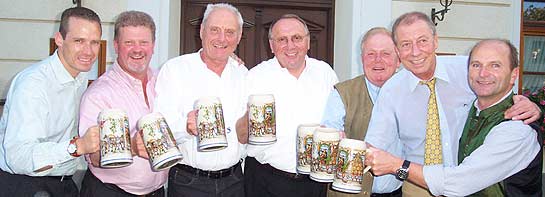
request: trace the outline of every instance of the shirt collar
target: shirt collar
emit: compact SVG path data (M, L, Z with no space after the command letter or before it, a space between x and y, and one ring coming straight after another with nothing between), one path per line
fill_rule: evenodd
M52 70L54 74L56 79L62 84L75 83L78 85L81 85L87 83L87 72L80 72L75 78L71 76L71 75L66 69L60 59L57 50L56 50L52 56L50 58L50 62L52 66Z
M484 109L481 109L479 108L477 102L478 104L478 98L475 100L473 104L476 109L476 115L479 116L479 113L483 110L488 109L496 105L504 100L513 93L511 92L513 91L510 91L499 100L493 104L488 107Z
M364 77L365 82L367 86L367 90L371 98L373 104L376 100L380 91L380 87L376 86L370 82L367 78L368 77Z
M228 57L228 60L226 65L221 75L222 75L223 77L224 73L228 73L232 71L231 70L238 66L245 66L243 65L239 65L238 61L237 61L233 58L232 57ZM214 72L207 68L207 67L206 63L202 60L201 55L202 50L203 52L203 48L200 48L197 53L198 55L198 59L202 64L204 69L205 69L210 72Z
M288 69L281 66L279 61L276 56L273 57L275 65L279 68L282 70L280 71L287 73L291 75L292 74L287 70ZM308 55L305 55L305 67L301 73L300 77L303 76L304 73L308 72L309 68L310 70L309 66L310 64L308 63L309 59Z
M448 75L446 66L442 59L436 57L436 64L435 69L434 76L436 79L436 83L440 81L442 81L448 84L450 80ZM409 73L409 77L408 82L411 92L414 91L419 84L420 81L423 81L417 77L411 72L407 69Z
M135 78L121 68L121 67L116 60L114 64L112 66L112 72L114 72L118 75L119 75L122 80L130 84L138 84L139 86L143 83L139 79ZM154 72L152 68L150 67L148 67L147 72L148 83L152 81L154 76Z

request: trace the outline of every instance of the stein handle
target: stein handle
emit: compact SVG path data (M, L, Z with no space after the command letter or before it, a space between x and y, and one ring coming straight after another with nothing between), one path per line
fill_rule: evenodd
M371 166L368 166L364 169L363 174L364 174L368 172L371 168Z

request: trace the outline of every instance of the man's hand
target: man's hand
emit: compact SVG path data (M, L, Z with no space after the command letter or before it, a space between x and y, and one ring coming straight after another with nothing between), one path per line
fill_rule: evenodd
M245 62L241 59L234 53L233 53L229 56L234 59L238 62L239 66L241 66L245 65Z
M187 115L187 118L186 131L191 135L197 136L198 134L196 125L197 117L198 110L192 110L194 111L190 111Z
M248 111L246 111L246 113L241 117L237 120L236 125L236 130L237 136L239 143L244 144L248 143L249 131L248 128Z
M137 132L136 133L131 139L131 150L133 157L134 155L147 159L149 159L149 156L145 148L145 146L141 133L141 131Z
M371 170L375 176L379 176L387 174L395 174L397 170L402 166L403 160L387 152L380 149L374 147L367 143L368 148L365 156L365 160L364 164L371 167Z
M541 115L541 111L539 107L534 103L524 96L520 95L516 95L513 97L514 105L510 108L504 113L504 117L507 119L518 120L523 120L525 124L529 124L539 119Z
M95 125L95 126L90 127L82 137L76 140L77 152L77 154L81 155L86 154L97 152L99 151L100 147L100 132L99 127Z
M92 153L88 154L90 163L95 167L100 167L100 151L99 151Z

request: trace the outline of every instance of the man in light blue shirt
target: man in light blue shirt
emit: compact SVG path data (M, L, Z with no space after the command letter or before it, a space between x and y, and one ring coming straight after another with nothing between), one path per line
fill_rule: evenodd
M428 100L430 96L430 89L420 82L435 79L435 91L440 125L442 152L442 166L456 166L457 162L458 144L469 109L475 96L469 87L467 79L467 57L437 57L435 53L438 45L438 38L435 30L435 26L425 14L418 12L412 12L400 16L393 25L393 36L400 59L406 69L402 70L391 78L382 88L374 108L365 140L372 145L412 162L423 164L426 133ZM523 96L515 98L515 105L506 112L506 118L523 119L528 123L537 120L540 113L538 107ZM431 196L427 190L405 181L403 188L403 196ZM407 166L400 163L390 163L388 167L399 169L396 174L398 179L405 180L410 173ZM371 168L376 173L382 169ZM518 110L525 111L521 114Z
M375 27L366 32L362 39L361 46L361 58L363 66L364 74L343 82L336 84L329 97L321 124L328 127L343 131L348 138L357 139L363 139L367 130L367 126L371 115L371 111L382 86L395 72L399 67L400 62L395 51L395 46L391 36L391 32L382 27ZM369 194L371 185L373 185L372 193L389 193L401 195L399 188L401 182L394 179L398 184L389 185L380 183L381 179L386 180L391 180L380 177L373 180L373 176L369 173L366 173L363 183L363 191L360 195L364 195ZM327 196L342 196L347 194L337 192L330 189Z
M540 143L542 138L538 138L538 132L528 125L524 125L522 121L504 120L503 113L512 103L512 88L518 75L518 56L515 47L506 40L485 40L478 43L471 51L469 64L469 81L471 88L477 95L477 99L473 104L460 141L459 166L427 165L423 166L414 162L409 164L410 173L407 180L427 189L434 195L455 196L465 196L473 194L477 196L541 196L541 179L542 157ZM372 166L375 174L395 173L397 169L389 167L389 163L400 163L404 160L391 155L379 149L370 148L372 153L367 156L366 163Z
M80 7L66 9L62 14L59 32L55 33L55 39L58 49L54 54L42 61L29 67L16 75L10 87L0 124L0 138L1 142L0 153L0 196L33 196L37 195L58 196L78 196L78 190L71 178L81 161L80 155L97 151L99 144L99 132L97 127L90 128L87 135L77 138L78 124L77 117L80 99L87 86L86 72L90 70L97 57L100 45L101 31L100 19L96 13L89 9Z

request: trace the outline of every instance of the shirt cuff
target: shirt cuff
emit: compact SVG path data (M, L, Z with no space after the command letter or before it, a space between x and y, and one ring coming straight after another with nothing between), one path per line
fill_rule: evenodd
M33 151L34 164L33 165L33 171L38 170L46 166L50 165L53 167L59 166L58 165L74 159L67 151L67 146L68 148L69 140L64 142L56 143L52 143L53 145L50 149L43 147ZM49 169L36 174L42 175L46 175L53 169Z
M441 165L427 165L423 166L423 175L430 192L435 196L443 195L444 191L444 179L445 181L444 167Z

